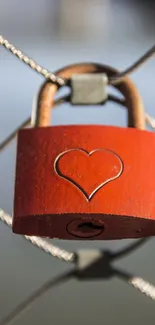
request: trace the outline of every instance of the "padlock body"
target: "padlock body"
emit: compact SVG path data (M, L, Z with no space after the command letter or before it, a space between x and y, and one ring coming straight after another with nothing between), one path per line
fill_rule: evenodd
M152 132L129 128L94 125L75 125L71 126L60 126L26 129L20 130L18 137L16 173L13 224L13 233L53 238L81 240L99 240L146 237L155 235L155 165L154 161L155 151L155 136Z

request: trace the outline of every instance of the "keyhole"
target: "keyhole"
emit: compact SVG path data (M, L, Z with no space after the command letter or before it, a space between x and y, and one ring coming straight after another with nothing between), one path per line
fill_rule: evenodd
M94 231L92 230L103 230L104 228L104 226L103 225L99 225L95 224L92 222L84 222L80 224L79 223L78 228L79 230L84 233L89 233Z
M76 237L83 238L93 238L100 235L105 230L105 226L103 222L99 220L95 220L94 218L91 218L91 220L87 220L87 218L84 218L80 219L74 220L69 223L67 227L67 231L72 235Z

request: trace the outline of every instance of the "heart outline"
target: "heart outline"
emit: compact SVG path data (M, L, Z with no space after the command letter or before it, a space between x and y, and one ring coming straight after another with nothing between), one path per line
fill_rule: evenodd
M82 148L71 148L73 149L68 149L60 153L56 158L54 162L54 170L57 175L63 179L67 181L77 188L84 196L89 203L94 196L103 186L112 181L120 177L123 171L124 165L122 160L119 155L114 152L114 151L104 148L98 148L93 150L89 152L86 150ZM86 191L77 183L75 181L68 177L63 175L59 170L58 165L58 163L61 157L70 152L72 152L73 151L81 151L90 157L93 154L98 151L106 151L112 154L117 157L120 163L120 170L116 176L110 178L103 182L92 191L90 195L88 195Z

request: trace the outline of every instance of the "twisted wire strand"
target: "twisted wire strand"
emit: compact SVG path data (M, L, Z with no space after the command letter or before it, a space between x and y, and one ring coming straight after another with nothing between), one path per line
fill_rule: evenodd
M0 143L0 151L1 151L14 140L17 135L18 131L22 128L24 128L30 125L31 123L31 116L28 118L17 127L14 131L10 133L8 137L4 139L5 140ZM122 106L125 106L125 100L119 98L114 95L109 95L108 100L116 103ZM155 118L151 116L148 114L145 115L146 123L153 129L155 129ZM57 106L64 103L69 102L69 97L68 95L56 100L55 99L54 106Z
M74 269L73 271L69 271L64 274L57 277L48 281L45 283L38 289L34 292L26 299L22 302L10 313L5 318L0 321L0 325L11 325L13 322L18 320L23 314L24 313L29 310L32 305L41 297L45 294L51 289L52 289L56 286L63 284L63 283L71 278L74 274Z
M16 56L22 61L26 64L28 65L34 70L40 74L42 74L46 79L50 80L54 83L56 83L61 86L66 84L66 82L64 78L58 77L53 73L39 65L33 60L26 55L19 49L10 43L1 35L0 36L0 44L2 45Z
M138 290L143 294L145 294L145 295L153 300L155 300L155 286L151 284L147 281L140 277L132 277L128 279L128 283L132 285L132 286Z
M62 78L58 77L49 71L40 66L34 61L25 55L1 36L0 37L0 44L9 50L21 60L31 67L33 69L44 76L47 79L51 80L51 81L60 85L65 85L66 81ZM76 254L63 250L58 247L53 245L38 237L32 236L22 236L31 243L52 256L62 260L68 262L76 263ZM145 295L155 301L155 287L151 284L140 277L130 276L121 272L117 271L117 274L122 276L130 284L135 288ZM125 70L118 74L109 78L109 84L113 85L120 82L124 77L133 72L143 64L147 60L152 57L155 52L155 46L154 46L131 66ZM28 126L31 122L31 118L29 118L25 121L6 139L0 144L0 151L6 147L14 138L20 128ZM0 220L6 224L11 227L12 225L12 217L0 209ZM19 316L20 310L17 307L16 313L12 314L11 318L6 318L5 324L10 324L15 318L15 316ZM146 122L153 128L155 128L155 123L153 118L146 114ZM126 102L114 96L109 96L109 100L114 101L124 106ZM39 296L43 293L49 288L46 284L42 291L40 287ZM27 308L29 304L29 300L24 304L22 306L23 309ZM114 257L120 257L124 255L126 251L119 253ZM38 293L32 297L32 301L38 297ZM130 251L130 249L127 250Z
M136 250L147 242L150 238L146 237L148 238L142 238L126 247L122 249L121 249L118 251L111 254L111 260L119 259L123 258L129 254L130 254L134 251Z
M76 258L75 254L73 253L71 253L52 244L50 244L46 241L39 237L32 236L22 236L32 244L36 246L45 252L66 262L69 262L74 263ZM10 227L12 227L12 217L8 214L3 211L5 210L0 209L0 220L4 223Z
M51 244L48 244L44 239L43 241L40 237L36 237L22 236L27 240L31 242L31 244L32 244L36 246L45 252L51 255L67 262L71 262L76 264L77 259L77 255L74 253L70 253L65 250L63 250ZM122 278L139 291L143 294L144 294L148 297L153 300L155 300L155 286L151 284L147 281L140 277L134 276L129 275L129 274L119 270L115 270L113 273ZM0 210L0 220L2 221L10 227L12 226L12 217L6 213L1 209ZM125 249L123 253L125 256L125 251L126 249L128 254L129 252L129 248ZM118 258L121 257L122 253L120 254L118 253L116 257ZM137 249L142 243L142 241L137 244ZM132 251L133 250L133 246L131 250ZM36 300L36 296L35 294L35 298ZM24 307L25 309L25 305L24 303ZM27 305L26 303L26 307L27 309ZM136 249L136 244L135 247Z
M116 275L122 279L126 282L131 285L136 289L149 298L154 301L155 299L155 286L151 284L147 281L140 277L136 276L134 276L124 271L116 269L115 271L115 275Z
M123 78L134 72L140 67L147 61L151 58L152 58L155 53L155 45L152 47L143 55L135 62L129 67L123 71L117 74L116 75L109 78L109 84L114 85L122 81Z
M56 83L61 86L67 84L66 80L62 78L57 76L53 73L37 64L37 63L26 55L19 49L13 45L6 39L1 35L0 36L0 45L2 45L16 56L22 61L26 64L28 65L34 70L40 74L42 74L46 79L50 80L54 83ZM113 76L109 77L109 84L114 85L121 82L123 78L134 72L140 67L155 54L155 45L154 45L143 55L135 62L129 67L123 71Z
M18 131L23 128L30 126L32 120L31 116L28 118L17 127L14 131L9 134L9 136L4 139L5 140L0 143L0 151L1 151L14 140L17 135ZM58 107L57 106L66 102L68 102L69 98L68 94L67 96L65 96L54 101L54 107Z

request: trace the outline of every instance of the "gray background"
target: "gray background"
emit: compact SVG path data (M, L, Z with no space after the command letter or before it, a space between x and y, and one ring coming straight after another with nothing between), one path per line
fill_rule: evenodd
M0 0L0 32L13 43L19 47L39 63L52 70L74 62L91 61L105 63L121 69L126 67L153 45L155 38L155 7L151 1L136 1L64 0L26 0ZM154 303L125 283L115 278L108 281L79 281L72 279L60 286L52 289L42 297L15 323L20 324L69 324L104 324L108 325L119 324L145 324L152 325L155 321L155 314ZM68 270L72 267L41 252L18 236L13 235L5 225L0 224L0 320L5 316L31 293L47 280ZM27 67L2 47L0 48L0 138L1 142L21 122L30 115L33 97L44 79ZM111 103L102 108L92 109L86 109L71 108L65 105L53 112L53 124L92 123L100 124L102 120L104 124L126 125L126 111ZM16 144L15 140L0 156L0 207L10 213L12 212ZM144 277L155 284L154 238L139 249L116 264L124 269ZM151 60L132 76L143 98L146 110L150 114L155 115L154 68L154 60ZM81 247L89 248L94 247L108 248L116 250L133 241L128 240L124 241L96 242L72 242L54 241L60 246L73 251Z

